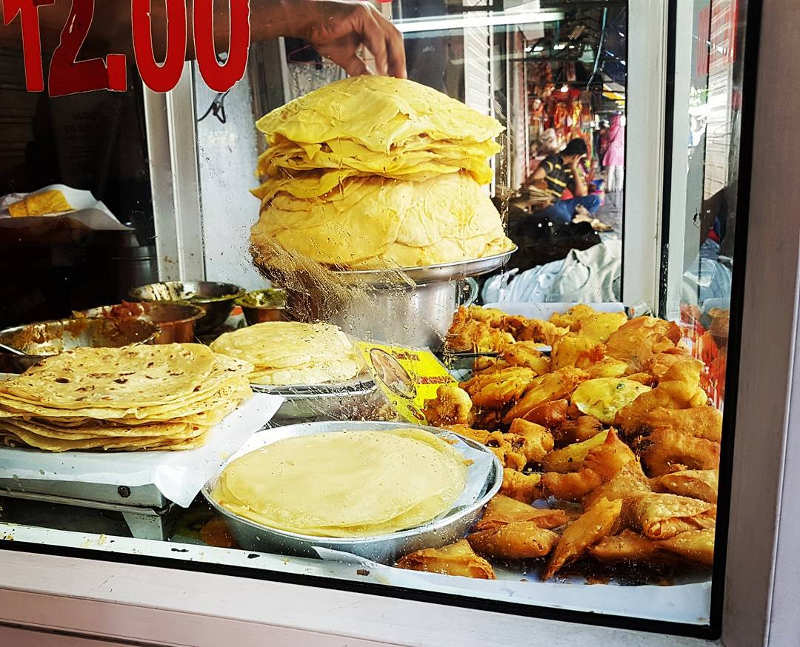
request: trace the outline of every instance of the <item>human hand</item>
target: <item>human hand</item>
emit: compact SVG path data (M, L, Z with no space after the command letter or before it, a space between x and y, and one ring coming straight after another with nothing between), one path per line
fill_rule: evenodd
M402 35L371 3L348 0L312 0L303 5L310 13L303 38L310 42L316 51L344 68L348 75L355 76L369 73L366 63L358 54L358 48L363 44L374 56L377 73L406 78L406 63Z

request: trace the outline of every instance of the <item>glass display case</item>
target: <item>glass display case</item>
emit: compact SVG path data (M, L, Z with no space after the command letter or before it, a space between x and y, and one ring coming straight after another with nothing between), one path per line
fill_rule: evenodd
M621 644L767 643L771 608L776 641L793 621L771 594L791 586L775 561L795 531L783 493L798 457L789 437L798 241L765 223L762 207L780 208L780 186L758 141L780 144L764 82L776 57L764 34L786 35L777 13L762 22L760 3L742 0L536 0L528 2L393 0L371 8L403 34L407 80L366 77L350 81L343 69L294 36L252 42L244 77L225 93L211 89L191 59L174 90L153 93L129 70L129 90L52 98L25 92L22 55L11 44L0 50L5 142L0 238L4 248L0 348L0 562L9 579L0 584L0 623L131 640L206 644L211 635L234 640L261 635L310 645L344 635L355 643L464 644L559 636ZM53 619L32 612L36 599ZM139 614L152 607L152 627Z

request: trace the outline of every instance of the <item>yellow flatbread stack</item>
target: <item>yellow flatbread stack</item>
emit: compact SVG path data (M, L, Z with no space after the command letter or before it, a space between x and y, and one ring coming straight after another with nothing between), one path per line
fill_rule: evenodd
M295 322L265 322L220 335L210 346L213 351L230 357L248 361L254 366L248 378L251 384L284 385L312 385L341 382L354 378L361 370L355 349L346 335L336 326L324 323L311 324Z
M247 363L213 353L209 348L198 344L149 345L114 348L78 348L46 359L19 376L0 384L0 444L27 446L49 451L88 450L95 449L129 451L144 450L180 450L203 446L211 428L252 394L246 377L253 367Z
M474 259L494 255L513 248L504 233L500 216L482 186L493 179L489 158L501 149L494 139L503 131L498 122L437 91L411 81L381 76L361 76L338 81L286 104L258 120L257 127L266 134L269 148L258 160L258 174L263 184L252 192L262 200L261 217L250 233L256 259L272 257L275 247L335 268L378 269L419 266Z
M231 512L266 526L305 535L336 537L363 537L380 535L415 527L428 522L451 508L463 490L466 482L467 468L463 457L446 442L426 431L417 429L330 432L281 440L238 458L226 467L212 491L212 498Z

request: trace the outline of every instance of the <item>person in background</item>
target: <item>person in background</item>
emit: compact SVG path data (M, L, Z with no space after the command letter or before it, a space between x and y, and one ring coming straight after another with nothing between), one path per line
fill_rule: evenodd
M603 170L604 166L603 160L608 148L608 137L609 123L606 121L602 121L601 126L598 132L597 143L596 147L597 151L597 158L600 169Z
M402 34L369 2L345 0L250 0L251 41L256 42L282 37L298 38L309 42L318 53L342 67L351 76L370 73L359 52L363 45L373 55L377 74L406 78L406 61ZM83 58L105 55L110 51L132 54L131 0L104 0L94 5L94 18L81 53ZM70 14L72 3L65 0L55 0L54 4L39 6L39 17L45 49L52 49L59 41L61 30ZM163 60L166 52L166 11L164 3L153 3L150 11L153 48L157 60ZM228 16L229 4L227 0L214 0L214 28L217 51L225 51L229 38ZM20 20L15 20L8 26L0 28L0 43L13 43L21 47ZM193 40L189 32L186 57L194 59ZM191 17L192 3L187 1L187 12ZM190 18L186 29L190 32L192 23Z
M625 144L625 129L620 115L616 115L612 118L608 133L608 146L603 158L603 165L607 171L607 188L608 192L615 192L622 191L624 187L624 166Z
M566 224L572 221L578 207L582 207L590 214L595 214L603 201L598 194L590 194L586 175L581 162L586 158L588 151L585 141L579 137L571 140L560 153L547 157L534 172L533 180L534 185L550 193L556 202L551 205L535 213L538 218L546 218L557 224ZM567 199L562 199L566 189L574 196Z

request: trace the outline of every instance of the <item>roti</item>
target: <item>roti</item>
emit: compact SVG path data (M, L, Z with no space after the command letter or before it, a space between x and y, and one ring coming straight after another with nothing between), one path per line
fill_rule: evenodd
M308 535L352 537L389 533L422 524L449 510L465 486L467 469L463 457L447 443L423 430L351 431L325 433L280 440L241 457L225 467L211 495L219 504L237 514L267 526Z

